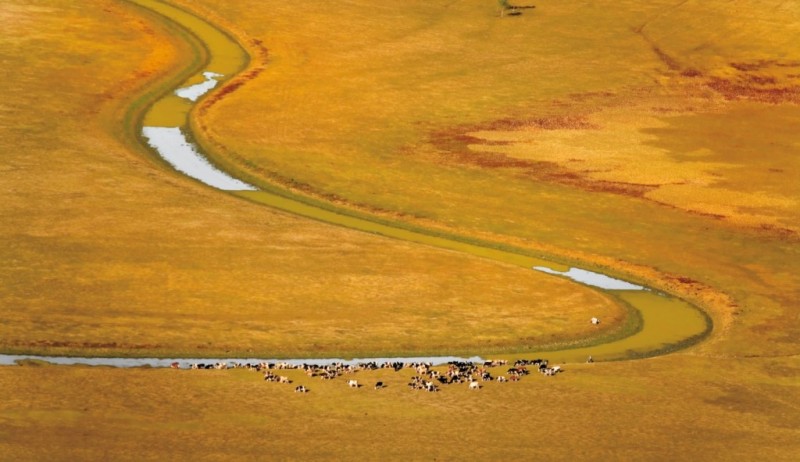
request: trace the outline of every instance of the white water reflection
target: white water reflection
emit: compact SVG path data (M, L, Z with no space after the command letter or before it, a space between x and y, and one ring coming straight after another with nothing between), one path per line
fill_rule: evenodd
M0 366L16 364L16 362L28 359L39 360L54 364L65 365L109 366L124 368L150 366L148 367L168 367L175 362L179 363L181 368L188 368L193 363L215 364L221 362L226 363L257 364L263 362L275 363L284 362L294 365L310 364L325 365L340 363L351 365L372 362L379 364L390 362L417 363L428 362L434 365L441 365L453 361L481 363L485 360L477 356L467 358L452 356L417 357L375 358L356 358L347 360L339 358L307 359L271 359L249 358L229 358L225 359L215 358L110 358L88 357L70 357L27 355L0 355Z
M175 90L176 95L194 102L200 97L215 87L218 83L217 78L223 77L223 74L208 71L203 73L203 75L206 79L204 82Z
M148 143L152 147L170 164L177 170L204 183L221 190L257 190L257 188L240 180L236 179L214 167L202 156L194 145L189 143L181 129L177 127L143 127L142 132Z
M532 267L532 269L550 274L561 275L573 280L591 286L611 290L647 290L645 287L614 278L601 274L577 268L571 268L565 272L560 272L547 267L539 266Z

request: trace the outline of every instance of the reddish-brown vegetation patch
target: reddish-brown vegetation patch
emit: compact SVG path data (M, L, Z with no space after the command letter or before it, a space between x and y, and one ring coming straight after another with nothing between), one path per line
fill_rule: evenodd
M535 130L583 130L600 128L595 124L591 123L584 115L567 115L565 116L550 116L531 118L504 118L479 124L463 125L448 129L431 132L428 139L436 148L451 155L462 157L469 145L499 146L512 144L511 142L486 140L469 134L484 131L512 131ZM488 166L501 167L524 167L531 166L530 162L497 154L488 154L484 156L494 159L490 161L480 161L479 164L484 163ZM479 153L468 152L463 160L470 163Z
M475 126L467 131L481 131L488 130L492 131L529 130L533 129L550 130L564 130L571 129L576 130L597 129L598 125L591 123L584 115L567 115L563 116L549 116L533 118L508 118L502 119Z
M734 81L720 78L712 78L705 84L710 88L723 96L726 100L737 100L744 99L767 103L776 104L786 102L796 102L800 101L800 86L787 86L771 88L762 86L768 81L756 76L749 76L746 78Z
M538 180L543 180L570 186L592 192L602 192L628 196L633 197L643 197L648 192L657 188L657 186L599 180L594 180L582 175L577 172L565 169L557 164L541 162L544 164L548 164L548 168L538 171L530 175Z
M557 116L523 119L502 119L482 124L458 127L454 129L435 131L429 135L428 140L438 150L438 162L464 164L480 168L493 169L503 168L520 170L522 176L541 181L563 184L593 192L606 192L636 197L640 197L657 186L644 185L591 179L579 171L567 168L555 162L539 161L515 158L502 153L483 150L478 151L469 149L470 145L497 146L512 144L512 142L484 140L469 134L473 132L488 131L554 130L561 129L597 129L597 125L588 121L585 116ZM568 162L577 163L583 161L572 158Z
M243 85L259 76L266 68L269 58L269 50L264 46L262 41L258 39L252 39L248 42L255 51L254 55L257 59L258 64L247 71L239 74L230 82L204 100L198 109L198 113L201 115L205 114L212 106L222 99L240 89Z
M799 74L785 74L781 68L791 68L798 67L800 63L793 61L759 60L751 62L729 62L730 67L740 72L736 76L728 78L716 77L709 77L705 85L720 94L727 100L749 100L773 104L800 101L800 85L797 81Z
M681 66L679 62L675 59L670 56L659 47L653 44L651 47L652 50L656 55L670 70L675 71L681 70Z
M760 229L767 232L768 234L773 236L777 236L784 240L791 241L796 241L800 240L800 233L792 229L787 228L778 226L771 224L761 224Z
M694 68L687 68L683 70L680 72L681 76L686 77L692 78L702 76L702 72Z

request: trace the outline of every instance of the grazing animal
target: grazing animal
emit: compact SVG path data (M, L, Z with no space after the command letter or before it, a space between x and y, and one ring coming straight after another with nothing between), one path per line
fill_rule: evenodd
M388 362L381 364L374 362L351 364L340 362L322 365L304 363L297 366L286 361L275 363L262 362L258 363L221 362L209 363L187 363L186 367L193 369L229 369L242 368L263 372L265 381L291 384L289 377L275 375L271 369L301 369L308 377L319 377L323 379L333 379L340 376L366 370L374 370L390 368L397 372L406 368L413 370L419 375L412 377L408 385L411 389L432 392L439 392L439 386L456 383L468 383L468 390L479 390L483 388L480 381L517 382L530 373L529 366L547 376L552 376L563 372L562 366L549 367L546 359L519 359L511 363L505 360L492 360L479 363L464 361L452 361L447 363L447 370L434 370L432 363L414 362L416 363ZM495 377L489 372L489 368L509 365L513 364L504 375ZM296 393L306 393L310 391L303 385L299 385L294 388ZM362 387L357 380L347 380L348 386L352 388ZM386 387L384 382L378 381L373 383L375 391ZM179 361L171 362L170 367L180 369ZM593 362L590 355L587 362Z
M175 369L179 369L180 367L179 363L177 362L172 362L170 366L171 368Z
M597 325L600 324L600 320L598 318L594 317L591 318L591 322L593 325Z
M547 376L553 376L562 371L560 366L555 366L551 368L542 369L542 373Z

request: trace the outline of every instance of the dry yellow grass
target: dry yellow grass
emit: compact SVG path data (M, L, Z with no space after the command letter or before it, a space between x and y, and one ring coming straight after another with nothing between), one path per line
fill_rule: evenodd
M448 4L417 1L378 6L356 0L333 8L303 8L301 29L295 4L247 1L231 6L215 0L203 0L190 6L233 31L258 59L252 65L264 71L221 100L206 101L194 124L222 161L257 183L270 183L383 217L559 254L644 278L703 304L714 316L724 351L730 354L796 353L799 324L791 308L799 297L797 133L800 51L795 44L799 13L795 4L752 1L692 2L546 2L516 18L499 18L494 5L477 1Z
M53 0L32 6L24 2L4 2L2 18L9 31L1 40L8 90L2 104L3 187L9 197L0 204L2 247L0 251L0 346L3 350L54 353L195 355L256 354L269 356L491 351L595 336L586 319L596 315L607 319L610 331L625 317L625 309L605 296L531 271L346 230L275 212L216 192L183 178L121 142L122 116L134 93L192 60L184 37L163 26L145 11L127 3L100 1L91 9Z
M332 11L322 8L304 12L305 31L296 31L292 5L253 3L215 9L227 22L267 48L270 58L266 71L236 95L217 105L202 125L207 133L243 157L252 173L270 179L291 180L320 195L335 194L351 204L455 222L465 218L445 215L440 204L445 198L461 204L466 191L475 190L474 178L464 171L447 171L461 164L492 169L494 175L516 177L522 174L590 189L640 193L647 198L688 211L719 215L734 223L798 231L796 147L793 142L800 97L800 51L792 39L800 30L797 5L767 6L770 2L685 2L676 6L671 2L618 2L582 8L580 2L546 2L532 14L512 20L499 20L485 2L475 1L449 5L418 2L373 8L366 2L351 2ZM425 172L438 181L420 191L410 179ZM741 183L753 183L752 172L766 189L739 189ZM374 191L380 179L391 179L389 191ZM241 123L237 115L247 111L254 123ZM604 45L592 49L586 41L590 35ZM715 18L712 27L691 17ZM251 12L270 10L266 18ZM704 200L695 199L700 186ZM740 13L745 7L756 15Z
M530 458L584 460L794 460L800 449L796 302L799 298L796 241L772 229L756 232L617 193L585 191L583 183L536 182L514 170L476 168L437 151L427 158L429 124L402 134L420 113L437 129L496 137L520 136L497 128L491 134L479 122L528 113L540 103L508 109L523 98L516 87L535 77L547 78L539 90L545 101L574 90L621 88L621 99L639 99L626 85L646 85L665 65L646 42L629 37L629 18L661 13L664 2L653 2L634 12L635 2L584 5L567 1L542 4L513 21L543 19L543 23L498 23L483 41L515 78L506 85L486 71L478 88L500 88L485 103L461 100L470 85L439 88L457 104L436 109L436 98L412 99L407 113L392 110L406 99L402 93L363 91L365 80L377 75L352 66L365 61L357 48L339 75L322 74L278 88L286 120L272 126L258 105L263 83L258 78L212 108L198 122L214 122L213 138L247 159L255 159L244 145L261 141L252 132L271 126L293 160L275 168L274 180L284 175L373 209L408 212L411 221L577 257L651 280L706 301L729 326L691 352L642 361L570 366L552 381L535 375L518 384L491 384L476 394L459 387L436 394L414 394L402 386L407 375L362 374L358 379L389 381L386 393L349 389L341 382L309 382L312 392L304 397L243 371L123 370L75 367L0 367L0 460L351 459ZM112 137L128 96L188 62L184 37L123 2L96 0L80 8L65 0L10 1L0 4L2 72L11 89L0 104L3 187L14 200L1 202L0 347L48 350L47 342L70 340L61 350L204 352L246 351L278 337L307 345L319 334L329 349L370 348L340 334L364 316L396 315L417 330L434 321L459 323L467 305L509 307L507 323L535 330L530 299L543 300L551 319L568 320L560 336L582 336L583 304L602 304L612 317L619 307L585 290L567 300L570 286L514 268L355 233L277 213L207 189L173 174ZM409 82L436 97L437 67L461 62L466 76L470 55L437 51L462 44L446 35L465 18L495 17L494 5L456 4L446 11L428 2L399 16L397 6L350 4L298 10L297 5L207 2L196 7L246 39L262 38L273 53L266 81L339 64L310 45L333 48L387 29L414 39L403 55L431 72ZM782 189L767 174L729 179L759 209L747 212L758 219L792 223L792 210L771 201ZM638 131L601 93L594 102L619 133L580 134L600 147L624 142ZM674 114L668 126L642 124L670 148L697 126L691 114ZM364 99L400 117L396 123L345 123L357 110L359 89ZM532 78L514 58L528 54L532 42L549 52L549 67ZM324 77L352 78L353 93L338 94L356 106L329 118L338 93ZM786 29L763 27L752 25L763 37L746 50L755 59L763 56L765 39L775 46ZM412 150L378 170L365 153L390 153L410 139ZM308 310L337 308L343 306L335 333ZM572 63L596 63L601 70L576 74L576 82L556 73ZM331 101L316 111L330 132L309 128L308 108L324 97ZM679 72L668 76L664 100L687 90ZM661 40L662 52L679 56L694 48L687 42ZM659 158L676 175L707 174L706 167L693 169ZM733 104L712 97L716 110L698 117L731 116ZM398 335L391 347L407 339L402 332L364 330L380 350L380 335ZM356 145L343 151L326 136L339 130ZM224 111L251 115L239 126L221 123ZM758 162L774 157L791 177L791 156L772 151ZM707 25L701 10L693 8L680 22ZM476 19L458 40L477 35L489 19ZM766 116L791 122L793 107L783 106L784 120L770 106ZM565 143L557 129L543 134L553 146ZM437 349L435 333L413 347ZM670 199L687 209L686 187ZM573 107L555 106L552 114L572 114ZM427 44L432 53L415 58L416 48ZM396 139L373 127L397 128ZM752 101L736 109L765 108ZM617 178L641 173L623 168ZM582 55L559 61L571 49ZM618 44L597 52L596 43ZM779 136L793 150L789 133ZM707 162L752 162L727 158ZM422 187L414 174L430 179ZM482 149L455 149L471 155Z
M359 389L348 388L343 377L333 381L305 379L295 371L288 373L296 382L290 385L264 382L259 374L245 371L136 370L72 367L2 367L0 375L5 397L0 403L0 453L10 460L444 460L467 456L476 460L509 459L527 460L760 461L794 461L800 449L800 391L796 378L800 370L798 358L733 360L707 359L679 354L641 361L569 366L559 377L530 376L517 383L488 383L479 391L469 391L465 384L446 387L438 393L413 392L405 386L411 371L360 373L350 376L367 385ZM311 388L307 395L295 394L292 389L299 382ZM389 387L376 392L371 386L378 379Z

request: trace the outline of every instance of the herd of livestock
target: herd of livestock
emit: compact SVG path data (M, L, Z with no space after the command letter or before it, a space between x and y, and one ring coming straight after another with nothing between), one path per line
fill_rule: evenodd
M218 369L241 368L262 373L265 381L289 384L293 382L288 376L280 374L284 370L302 370L307 377L331 380L361 371L388 369L398 372L404 369L413 369L416 373L407 385L413 390L436 392L443 386L455 384L466 384L470 390L478 390L482 387L481 382L495 381L500 382L517 382L534 371L546 376L553 376L562 371L561 366L549 366L547 359L539 359L529 360L521 359L513 362L503 374L494 376L488 369L510 365L508 360L492 360L479 363L464 361L451 361L441 368L434 368L431 362L369 362L353 364L338 362L324 365L314 364L291 364L287 362L239 363L220 362L209 364L191 364L190 369ZM347 386L354 388L363 387L356 379L348 379ZM306 393L310 390L305 385L297 385L294 391L298 393ZM383 382L379 381L374 384L374 389L380 389L385 386ZM172 368L179 368L179 363L173 363Z

